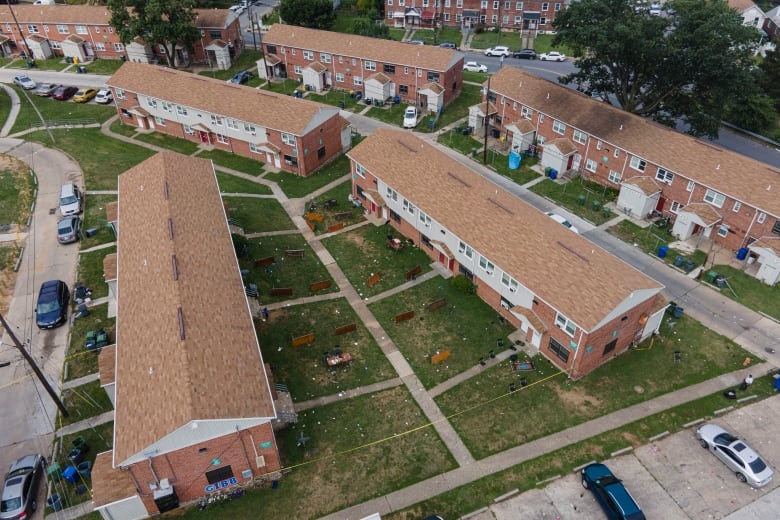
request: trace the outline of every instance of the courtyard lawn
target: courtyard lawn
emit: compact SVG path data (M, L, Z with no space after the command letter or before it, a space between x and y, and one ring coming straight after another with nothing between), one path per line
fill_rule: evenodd
M316 212L323 216L323 220L320 222L313 221L315 234L319 235L328 232L328 228L331 226L342 224L346 227L365 220L364 215L364 209L360 206L356 206L350 202L348 198L351 193L352 183L347 179L339 185L317 197L314 201L316 208ZM338 221L335 215L340 215ZM329 201L336 201L334 205ZM325 204L329 202L329 207ZM311 201L308 206L311 207Z
M641 402L742 368L748 357L753 365L761 361L724 336L719 335L692 319L684 317L672 320L665 317L659 336L649 339L635 349L616 357L576 382L569 380L562 374L539 384L533 383L560 372L539 355L534 360L536 367L535 372L511 372L508 360L490 368L468 382L438 396L436 400L446 416L463 412L450 420L474 456L479 459ZM513 394L507 390L513 381L519 389L520 377L527 377L528 386ZM600 356L604 347L596 346L593 351L582 354ZM674 352L680 352L681 362L674 363Z
M438 130L456 122L468 116L469 107L473 106L481 101L481 87L476 85L467 84L463 84L461 94L448 105L444 109L439 119L436 123L434 130ZM423 120L418 126L418 131L428 132L431 131L427 123Z
M658 227L654 225L650 225L644 228L628 220L624 220L609 228L608 232L626 242L634 245L646 253L658 258L659 246L669 244L677 240L670 232L671 228L667 226ZM707 258L707 253L698 249L692 253L684 253L673 248L668 248L666 256L661 260L670 265L682 264L677 266L689 271L698 266L703 265ZM682 256L682 261L677 259Z
M444 280L438 276L400 293L370 304L369 308L410 364L425 387L429 389L478 364L480 358L488 359L490 351L498 352L508 348L509 342L507 336L514 330L512 326L500 318L496 311L474 294L466 294L454 286L452 280ZM451 357L437 364L431 364L431 356L447 350L451 351ZM416 314L411 320L396 323L395 316L412 310ZM428 304L446 297L446 306L432 311L427 310ZM462 386L464 390L473 388L470 382ZM463 403L480 402L469 397ZM499 346L500 342L508 347Z
M198 148L198 144L188 140L168 135L161 132L154 131L150 132L142 132L135 135L135 139L150 144L154 145L176 152L186 155L192 155Z
M98 372L98 353L87 351L85 347L87 332L102 329L108 333L109 345L115 341L115 318L107 318L108 304L102 304L89 309L89 315L72 321L70 343L66 360L66 376L64 380L68 381Z
M501 45L506 46L513 50L522 48L522 43L520 33L518 32L498 31L491 29L474 35L470 44L472 49L477 49L481 50Z
M8 156L3 156L0 160L0 202L0 226L12 224L25 224L28 216L30 207L33 201L33 179L26 164L15 158Z
M255 321L264 360L273 366L274 381L287 385L295 402L299 402L337 393L393 378L397 375L381 350L344 298L330 300L272 310L268 322ZM352 356L351 364L334 367L328 366L323 358L325 353L333 354L335 347ZM291 339L314 333L314 342L296 347L291 346ZM336 336L336 328L356 323L357 330Z
M41 117L50 125L93 123L102 123L117 113L112 105L107 106L90 103L75 103L71 101L59 101L49 98L36 96L28 91L23 93L20 88L15 87L20 99L20 111L10 133L12 134L32 128L41 126ZM84 147L86 143L82 142L79 146ZM94 148L90 142L90 151ZM83 130L81 129L74 129L70 131ZM34 105L38 112L31 106ZM94 129L97 133L100 129Z
M120 59L99 59L84 64L87 68L87 72L92 74L113 75L121 66L124 62ZM70 70L75 72L73 69Z
M216 174L221 193L242 193L249 194L272 195L272 190L266 185L251 181L234 175L217 171Z
M104 278L103 261L104 257L112 253L116 253L116 245L110 247L80 254L78 266L78 281L88 288L92 289L92 300L104 297L108 295L108 287Z
M373 107L368 110L365 115L374 119L396 126L400 128L402 124L404 112L409 105L401 103L397 104L392 104L392 103L382 107ZM428 117L424 116L419 118L418 128L426 124L427 126Z
M295 520L313 519L389 493L455 468L455 463L433 428L425 427L427 420L404 386L345 400L301 413L297 424L276 434L284 465L293 470L282 478L275 489L269 484L259 489L251 490L242 498L208 508L207 517L236 518L261 518L265 520L288 520L293 512ZM194 506L180 517L185 520L203 519L204 512ZM299 443L301 436L307 439L304 444Z
M7 68L12 69L38 70L45 71L61 71L67 67L68 65L64 59L59 57L48 59L35 59L35 67L31 69L28 65L28 60L22 59L17 60L7 66Z
M206 159L210 159L218 166L257 176L263 173L263 167L264 163L262 161L253 159L229 152L221 150L214 149L212 150L205 150L199 153L197 157Z
M14 244L8 245L0 245L0 272L7 269L12 269L18 258L20 252L20 248ZM8 290L13 289L7 286L4 279L0 275L0 289Z
M603 205L617 199L618 190L606 187L594 182L577 177L564 182L560 184L554 181L547 179L529 188L532 192L549 199L595 225L600 225L611 219L612 215L603 210Z
M483 83L487 81L490 75L485 73L476 72L468 71L462 71L463 77L464 82L468 82L477 83L481 87Z
M129 124L123 122L121 118L117 118L110 126L110 130L115 133L128 137L132 137L140 130L137 126Z
M256 62L262 56L261 52L253 50L247 46L244 50L233 63L229 69L221 70L214 69L201 71L199 74L205 76L227 81L233 77L238 71L249 70L253 73L253 78L246 84L251 87L257 86L261 83L257 76L257 69ZM245 44L251 46L251 34L245 38Z
M86 195L84 204L83 223L82 229L86 230L92 228L98 231L91 237L83 236L80 243L80 248L83 250L99 245L117 240L109 226L106 217L105 208L108 203L118 200L116 195Z
M252 233L296 229L292 221L278 201L274 199L262 199L245 197L225 196L223 200L228 217L232 224L237 225L243 229L245 233Z
M332 236L322 240L323 244L336 260L348 279L360 296L366 298L388 290L406 282L406 273L419 265L422 275L430 270L431 259L416 246L407 243L400 251L391 250L387 244L388 233L398 236L394 229L388 226L376 226L369 224L350 231ZM368 279L376 273L381 273L381 280L372 287L367 286Z
M466 155L471 155L473 151L482 149L483 143L473 137L473 135L469 134L464 135L458 130L463 127L456 128L453 128L441 134L437 137L437 141ZM481 161L481 153L478 157L474 157Z
M310 93L306 98L309 100L339 107L344 110L355 111L356 108L361 109L363 108L353 96L346 90L339 90L331 89L323 94Z
M293 79L286 79L275 78L270 81L266 81L262 86L263 89L286 95L292 95L294 91L301 88L301 83Z
M554 47L552 46L553 34L544 34L542 35L537 35L534 41L533 47L537 53L537 54L546 53L553 50L566 54L569 59L572 59L572 50L562 44Z
M100 129L95 128L65 130L61 129L51 130L56 142L52 144L46 131L37 131L26 135L25 139L41 142L47 146L64 150L78 162L84 174L86 190L117 190L117 176L156 153L143 147L123 142L101 134Z
M501 175L510 179L518 185L523 185L531 181L540 177L539 173L530 167L534 165L538 162L538 158L529 158L523 157L519 168L515 170L510 170L508 162L508 154L504 154L492 149L487 153L487 166L494 170Z
M296 234L261 237L249 241L249 254L239 256L240 268L250 270L244 278L245 282L256 284L259 290L259 301L267 303L338 291L338 287L301 234ZM271 288L292 288L292 295L270 296ZM309 290L312 283L330 281L331 287L312 292ZM255 268L255 260L274 257L274 264ZM290 256L285 252L292 250L303 250L303 257Z
M99 379L80 386L63 390L62 395L62 399L66 409L68 410L69 416L65 417L60 416L58 426L64 426L78 422L98 415L105 412L112 410L113 406L105 390L101 387Z
M780 321L780 284L769 286L755 278L731 266L721 265L716 265L709 268L726 278L728 285L720 290L721 294L746 306L756 311L762 312Z
M301 198L344 176L348 176L350 172L350 165L349 158L345 155L341 155L336 159L325 165L312 174L308 177L302 177L286 171L272 172L267 173L264 178L268 180L276 182L285 194L290 198ZM353 140L352 146L354 146L360 141L357 138Z
M403 38L405 34L406 30L401 28L391 28L393 27L389 28L389 34L391 39L397 41L401 41Z

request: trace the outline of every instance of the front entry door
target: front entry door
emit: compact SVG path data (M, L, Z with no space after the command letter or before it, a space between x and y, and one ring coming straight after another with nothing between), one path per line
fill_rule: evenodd
M209 135L208 137L208 132L203 131L199 131L199 136L202 143L210 144Z

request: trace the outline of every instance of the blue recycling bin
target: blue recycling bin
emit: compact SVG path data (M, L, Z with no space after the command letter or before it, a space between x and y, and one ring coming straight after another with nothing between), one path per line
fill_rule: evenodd
M748 248L740 248L737 253L736 258L739 260L744 260L747 256L748 252Z
M675 306L672 312L674 318L681 318L684 312L684 308L683 308L679 306Z
M78 472L75 466L70 465L62 471L62 475L63 479L64 479L72 484L76 483L78 476Z
M664 245L658 248L658 257L660 258L664 258L667 256L668 250L668 246Z
M684 257L680 255L678 255L675 260L674 265L677 267L683 266L682 265L684 261Z
M50 507L55 511L60 511L62 508L62 503L61 498L59 494L56 493L47 498L46 503Z
M558 172L556 169L551 169L549 174L549 178L552 180L554 180L557 178Z

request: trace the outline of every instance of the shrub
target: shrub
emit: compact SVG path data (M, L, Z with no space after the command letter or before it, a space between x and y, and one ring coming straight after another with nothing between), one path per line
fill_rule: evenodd
M466 276L462 275L457 275L451 279L451 283L454 288L461 292L465 294L476 294L476 287Z

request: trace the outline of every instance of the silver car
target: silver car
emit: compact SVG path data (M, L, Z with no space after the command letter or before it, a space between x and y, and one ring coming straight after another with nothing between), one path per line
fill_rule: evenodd
M37 507L38 488L46 465L45 459L40 454L31 454L20 458L12 464L5 478L0 505L0 520L12 519L29 518Z
M765 486L772 480L773 471L760 456L743 441L728 432L716 424L706 424L696 429L696 436L702 447L709 450L729 468L734 472L739 480L757 488Z
M79 239L81 230L81 219L77 216L69 216L63 218L58 222L57 231L57 239L60 244L67 244L75 242Z

